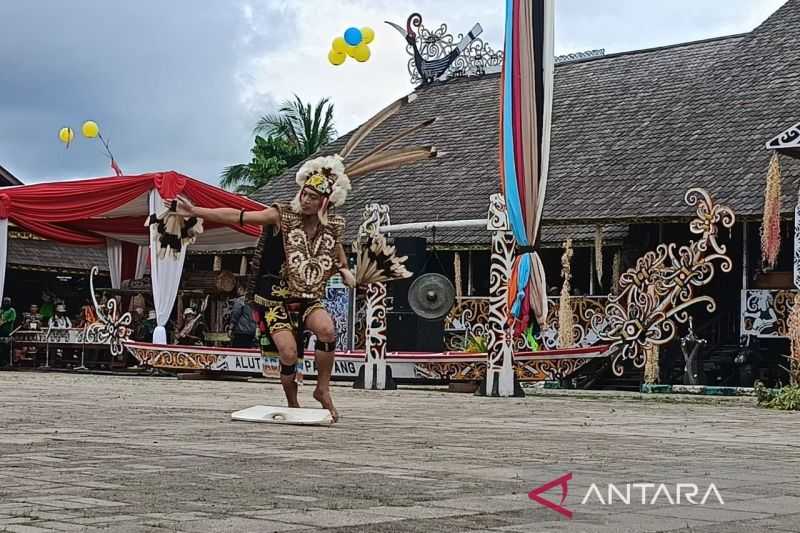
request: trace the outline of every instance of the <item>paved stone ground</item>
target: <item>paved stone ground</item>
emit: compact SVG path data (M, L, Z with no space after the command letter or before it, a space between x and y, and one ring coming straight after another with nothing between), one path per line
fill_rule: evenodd
M167 532L262 531L411 532L507 531L512 532L565 531L610 532L637 531L800 531L800 414L755 409L752 398L670 400L653 396L540 392L522 399L491 399L427 389L368 392L337 386L334 393L344 420L329 429L230 422L230 412L256 404L281 404L279 385L265 382L181 381L169 378L0 372L0 530L18 532L64 531ZM706 505L670 505L663 493L655 505L641 505L641 489L634 489L631 504L602 505L596 497L581 503L593 482L606 494L608 482L622 485L635 482L665 483L674 500L677 483L697 483L702 496L710 482L718 487L724 506L712 496ZM528 491L570 471L573 476L564 506L574 513L571 520L528 499ZM559 502L558 486L544 497ZM312 390L308 384L302 394L309 403Z

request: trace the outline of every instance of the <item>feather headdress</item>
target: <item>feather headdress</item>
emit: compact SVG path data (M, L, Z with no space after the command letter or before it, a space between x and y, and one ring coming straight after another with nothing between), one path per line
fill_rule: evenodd
M309 188L323 196L323 203L320 209L319 217L323 224L327 224L327 210L330 204L336 207L343 205L351 188L350 178L362 176L370 172L397 167L417 161L437 157L438 153L434 146L426 146L396 149L389 149L396 143L422 128L432 124L436 119L427 119L392 136L353 162L347 162L348 158L369 135L374 130L404 107L417 99L415 94L397 100L379 112L356 130L339 153L333 155L317 157L304 163L297 172L295 179L300 189L292 201L292 209L300 211L300 195L304 189Z

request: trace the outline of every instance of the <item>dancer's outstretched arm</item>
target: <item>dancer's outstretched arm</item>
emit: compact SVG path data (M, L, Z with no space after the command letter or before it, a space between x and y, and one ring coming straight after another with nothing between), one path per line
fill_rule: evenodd
M238 209L230 208L205 208L194 206L180 198L177 197L176 214L187 217L195 216L211 222L233 225L240 224L249 224L272 225L278 224L280 219L278 210L273 207L269 207L260 211L242 211ZM169 208L171 205L171 200L164 200L164 206Z

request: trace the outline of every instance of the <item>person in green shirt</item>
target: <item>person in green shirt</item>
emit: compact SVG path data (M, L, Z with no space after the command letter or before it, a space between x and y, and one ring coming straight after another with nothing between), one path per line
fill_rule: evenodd
M154 331L157 327L156 314L155 310L150 310L148 313L147 319L143 321L140 328L140 332L137 333L137 339L146 342L152 342Z
M44 325L54 316L55 312L55 307L53 301L54 299L52 294L45 290L42 294L42 304L40 307L39 314L40 314Z
M12 305L11 297L4 297L2 301L2 308L0 308L0 337L8 337L13 330L16 318L16 312Z
M0 366L7 366L10 362L10 345L9 338L13 330L16 319L16 312L12 305L11 297L4 297L2 301L2 306L0 310Z

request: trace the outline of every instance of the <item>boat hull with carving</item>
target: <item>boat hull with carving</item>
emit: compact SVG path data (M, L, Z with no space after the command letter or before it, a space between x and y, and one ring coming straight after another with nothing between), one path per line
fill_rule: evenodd
M125 348L136 358L140 365L173 372L189 372L193 371L224 372L279 377L278 354L262 357L258 350L217 347L170 345L160 345L142 342L122 341ZM407 382L479 380L485 375L486 363L486 354L462 352L423 353L417 352L389 352L386 356L387 364L391 367L394 379ZM517 353L514 370L521 381L538 381L564 379L575 376L590 361L608 356L608 345L600 345L590 347ZM355 380L365 360L365 352L337 352L333 378L341 380ZM305 375L313 378L317 374L313 351L305 354Z

